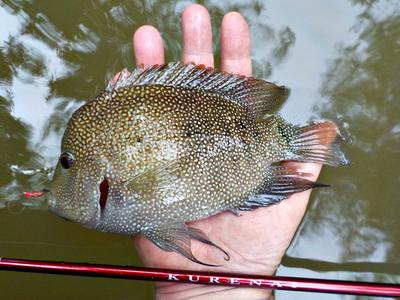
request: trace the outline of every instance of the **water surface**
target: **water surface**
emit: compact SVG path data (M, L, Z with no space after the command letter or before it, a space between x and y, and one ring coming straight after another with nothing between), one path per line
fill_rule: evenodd
M219 52L218 37L222 15L231 10L240 11L249 21L252 38L255 76L286 84L291 90L291 95L281 112L290 122L301 123L313 118L327 118L337 121L351 141L344 148L354 164L346 168L325 168L319 181L332 184L332 188L315 192L304 220L278 271L280 275L388 282L400 282L400 201L398 188L400 183L400 89L399 83L400 57L400 6L397 1L348 0L332 1L232 1L202 1L210 10L214 31L215 52ZM173 1L161 4L157 1L58 1L4 1L0 2L0 196L0 256L112 264L137 265L139 261L127 237L93 231L60 219L48 213L43 205L23 209L19 204L21 191L40 188L46 182L58 155L61 136L68 118L75 109L98 94L112 75L124 67L132 68L135 64L131 47L131 36L134 29L144 24L151 24L160 29L165 44L167 61L177 60L181 57L180 14L189 1ZM0 272L0 288L4 299L152 299L151 284L142 282L7 272ZM364 299L361 297L283 292L277 292L277 299Z

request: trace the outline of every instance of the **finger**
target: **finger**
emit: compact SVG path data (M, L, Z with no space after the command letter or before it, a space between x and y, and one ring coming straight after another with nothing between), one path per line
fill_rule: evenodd
M252 72L251 51L251 47L249 29L247 23L241 14L234 12L230 12L224 16L222 21L220 42L221 46L221 70L226 72L239 74L247 76L251 76Z
M200 5L196 4L192 4L184 10L182 17L183 52L182 62L187 63L203 64L209 67L214 67L214 59L212 51L212 33L210 17L207 9Z
M148 25L144 25L137 29L133 36L133 45L135 58L137 66L141 68L146 68L150 66L164 64L164 53L163 42L160 34L157 29L152 26Z

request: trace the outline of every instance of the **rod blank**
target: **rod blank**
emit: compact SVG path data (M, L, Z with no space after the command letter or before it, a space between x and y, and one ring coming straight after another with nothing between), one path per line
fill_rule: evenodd
M277 276L265 276L203 272L132 267L93 264L62 262L43 261L22 259L4 258L0 258L0 270L6 270L43 273L88 276L114 278L155 281L166 281L171 282L246 287L274 289L279 290L304 291L309 292L334 293L370 296L393 297L400 297L400 284L389 284L366 282L345 281L301 278Z

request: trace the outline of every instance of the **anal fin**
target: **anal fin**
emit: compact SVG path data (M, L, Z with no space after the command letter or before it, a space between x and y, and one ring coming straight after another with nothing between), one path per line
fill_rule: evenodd
M306 174L283 165L279 165L277 166L271 166L267 178L269 178L266 182L255 194L250 196L246 201L239 209L242 210L252 210L258 207L264 207L276 204L292 195L292 194L304 191L312 188L321 187L327 187L327 185L311 181L304 178Z

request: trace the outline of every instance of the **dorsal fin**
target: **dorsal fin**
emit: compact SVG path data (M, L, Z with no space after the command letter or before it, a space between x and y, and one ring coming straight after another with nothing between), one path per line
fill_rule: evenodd
M248 77L220 72L218 72L211 68L207 68L203 65L184 64L180 62L175 62L164 65L154 66L144 70L137 68L131 73L124 69L116 81L111 80L106 89L108 91L140 85L160 85L200 90L219 95L231 101L233 101L245 107L255 118L260 119L265 115L279 108L288 95L288 91L285 87L276 85L266 81Z

